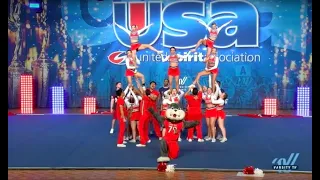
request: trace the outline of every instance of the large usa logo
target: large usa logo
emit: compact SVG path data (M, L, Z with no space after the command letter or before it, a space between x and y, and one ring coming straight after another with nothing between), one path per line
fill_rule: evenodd
M163 2L113 2L113 21L123 27L129 30L132 25L137 25L141 28L151 23L155 24L140 35L140 42L146 44L154 44L161 38L163 47L169 47L174 46L180 49L188 49L194 47L196 42L200 39L205 37L208 32L197 20L204 20L209 26L215 21L218 26L223 24L230 20L233 20L230 25L222 29L215 43L216 48L228 48L232 46L239 47L259 47L259 15L255 6L249 2L240 0L220 0L209 3L209 10L207 13L205 6L205 2L199 1L179 1L170 3L163 7ZM114 26L114 33L119 42L126 47L130 47L130 42L128 34L116 26Z

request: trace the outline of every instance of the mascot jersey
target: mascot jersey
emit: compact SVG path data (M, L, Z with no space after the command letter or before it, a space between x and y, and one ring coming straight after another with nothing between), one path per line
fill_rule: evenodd
M177 123L172 123L167 120L164 121L164 126L166 130L165 133L164 139L167 141L177 141L179 137L179 135L183 128L183 123L182 121Z

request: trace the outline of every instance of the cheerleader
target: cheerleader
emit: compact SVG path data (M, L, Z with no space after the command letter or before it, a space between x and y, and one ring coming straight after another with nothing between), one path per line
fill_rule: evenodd
M208 87L207 92L204 96L203 94L203 99L205 102L206 109L205 111L205 115L206 121L208 128L208 137L205 138L206 141L210 141L215 142L216 140L214 136L215 132L215 127L213 123L214 122L216 121L216 108L214 104L212 104L212 99L213 101L214 95L212 89L213 88L209 88Z
M129 89L129 93L127 97L125 99L126 106L128 110L128 120L130 121L130 125L132 132L132 140L128 141L134 143L135 143L137 138L137 130L138 122L140 118L139 103L142 99L142 97L138 95L137 91L133 88L133 87Z
M133 58L131 49L127 51L127 56L125 60L126 62L126 70L125 75L127 78L128 86L131 87L132 85L132 77L135 77L137 79L141 79L142 86L145 87L145 78L143 74L137 71L138 66L136 65L140 64L140 63L139 59L135 58Z
M205 70L202 71L197 74L196 78L193 82L189 87L195 87L196 82L198 82L200 78L201 77L206 75L210 75L211 73L212 81L211 87L215 88L214 87L214 83L218 74L218 69L219 59L216 55L217 51L214 47L211 52L212 52L208 59L207 57L204 62L206 63L206 65Z
M164 96L168 96L170 101L173 103L179 104L182 97L183 97L184 93L182 90L179 90L179 92L175 89L170 89L164 92Z
M221 130L223 138L219 141L222 143L223 143L227 141L225 125L224 122L226 115L223 109L224 106L226 102L227 97L228 97L227 93L223 92L224 93L221 93L218 100L212 99L211 103L216 105L216 115L218 122L218 124Z
M175 47L171 47L170 50L170 55L166 56L166 58L165 59L162 54L162 63L163 62L169 61L168 75L169 81L169 88L172 89L172 81L174 77L175 81L176 88L179 92L179 82L180 72L179 65L179 61L184 60L182 59L187 58L190 53L190 51L185 55L183 56L179 54L176 53L176 49Z
M169 106L172 102L171 100L170 102L169 96L165 95L163 95L162 99L161 110L161 114L160 115L165 118L165 113Z
M139 37L141 34L142 33L150 28L153 24L153 23L150 24L139 30L138 26L136 25L132 25L131 27L131 31L130 31L124 27L119 25L120 24L114 23L114 25L115 25L129 35L131 44L131 46L130 50L131 50L133 54L133 57L135 60L136 56L136 52L140 50L147 49L149 49L160 54L163 52L161 51L159 51L150 45L148 44L140 44L139 41Z
M214 45L219 33L221 30L232 22L232 20L224 24L220 27L218 28L217 24L213 22L210 28L204 21L200 20L197 21L202 25L208 30L209 34L209 38L205 39L200 39L197 43L195 48L190 51L195 52L200 45L202 44L206 46L207 47L207 51L206 58L208 58L211 52L214 48Z
M201 87L198 83L198 88L189 88L189 89L185 94L185 99L186 99L188 104L187 107L186 116L186 120L196 120L200 122L195 128L197 132L198 143L199 142L204 142L204 140L202 138L202 113L201 109L202 95ZM188 135L187 139L190 143L191 142L194 137L194 128L189 128L188 131ZM199 91L198 89L199 87Z

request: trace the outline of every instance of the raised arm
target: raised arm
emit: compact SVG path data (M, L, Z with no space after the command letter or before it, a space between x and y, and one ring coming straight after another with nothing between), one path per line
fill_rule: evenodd
M130 63L130 59L127 57L125 61L126 61L126 68L129 69L136 69L136 67L135 66L131 66Z
M131 102L130 104L129 99L130 95L128 97L127 95L125 98L125 103L127 108L130 108L131 106ZM129 95L130 93L129 91Z
M128 85L124 91L124 95L125 93L126 97L129 90L129 86Z
M233 21L231 20L229 21L218 28L217 31L219 33L221 29L228 25Z
M136 64L140 65L140 61L141 62L137 57L136 55Z
M209 31L210 33L211 29L204 21L200 20L197 21L202 25L205 26L208 31Z
M202 91L202 86L198 83L200 82L197 82L198 90L199 91L203 92Z
M142 32L143 32L149 28L154 24L152 23L150 24L147 26L146 26L143 28L139 30L138 31L139 36Z
M183 91L179 89L179 99L181 99L183 97L184 93Z
M130 92L134 99L134 105L137 106L139 105L139 101L135 93L130 89Z
M178 54L178 58L181 59L183 59L188 58L188 57L191 52L190 50L186 55L182 55Z
M168 55L164 58L163 54L161 54L162 60L162 62L165 62L169 60L170 55Z
M115 24L116 26L124 31L125 31L129 36L131 32L127 29L122 26L121 26L118 24L114 22L114 26Z
M191 88L190 87L186 93L184 93L184 97L187 97L190 93L191 92Z
M164 96L169 96L169 94L170 90L166 90L164 93Z

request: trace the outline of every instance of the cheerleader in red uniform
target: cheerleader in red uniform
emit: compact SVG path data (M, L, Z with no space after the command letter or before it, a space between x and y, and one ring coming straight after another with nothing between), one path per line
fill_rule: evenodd
M132 25L131 27L131 31L121 26L116 23L114 23L114 24L128 34L130 38L131 46L131 50L133 55L133 59L137 58L136 57L136 52L140 50L146 49L147 48L159 54L163 53L161 52L163 51L159 51L150 45L148 44L140 44L139 41L139 37L141 34L142 33L148 29L153 25L153 23L139 30L138 26L136 25Z
M199 142L204 142L204 140L202 138L202 113L201 108L202 96L202 92L201 87L198 83L198 88L189 88L189 89L185 94L185 99L187 100L188 106L187 104L186 119L188 121L193 121L195 120L199 122L199 123L195 128L197 132L198 143ZM194 128L189 128L188 131L188 136L187 140L190 142L192 142L193 137L194 133ZM191 92L193 94L188 94Z
M141 96L137 96L135 92L132 89L134 88L130 88L129 90L129 94L127 95L125 100L126 106L128 110L128 119L130 122L130 124L132 132L132 140L131 140L128 142L136 143L137 135L137 130L138 122L140 118L140 114L139 107L140 109L139 102L141 100L142 100Z
M221 93L218 100L216 100L212 99L211 103L217 105L216 110L216 115L218 120L218 124L221 130L223 138L219 141L222 142L222 143L227 141L225 125L224 124L226 115L223 109L224 106L226 102L227 97L228 97L227 93L223 92L224 93Z
M132 87L132 77L134 77L138 79L141 79L142 86L145 87L145 78L143 74L137 71L138 66L136 65L139 64L140 64L140 62L138 58L136 58L134 59L132 55L132 51L130 50L127 51L127 56L125 62L126 60L126 72L125 74L127 78L128 86Z
M212 50L211 56L210 54L209 58L204 61L206 64L205 70L202 71L197 74L196 78L192 84L188 87L195 87L195 84L199 81L200 77L207 75L212 75L212 82L211 87L215 88L215 84L216 78L218 74L218 70L219 58L217 56L217 51L214 47Z
M212 88L208 88L207 91L207 92L204 96L203 94L203 99L205 102L206 107L205 114L206 122L208 126L209 131L208 132L208 138L204 139L207 141L212 140L210 141L215 142L216 140L214 136L215 134L216 129L215 128L215 124L217 114L216 107L212 102L214 95L212 91Z
M179 84L180 70L178 64L179 66L179 61L180 61L185 58L187 58L190 53L190 50L187 55L182 56L182 55L176 53L176 49L175 47L171 47L170 50L170 55L168 55L165 59L162 54L162 62L170 61L169 62L168 74L169 84L169 88L172 89L172 81L174 77L175 79L175 83L177 91L179 91Z
M170 89L164 92L164 96L168 96L170 101L171 101L171 103L181 104L180 103L180 101L184 94L184 92L183 91L179 89L179 93L177 90L178 89ZM179 142L183 139L181 139L181 135L180 133L178 140Z
M202 25L206 27L206 28L209 32L209 38L205 39L200 39L197 43L195 49L193 49L190 51L194 52L196 51L198 47L202 44L207 47L207 53L206 57L207 59L210 55L211 51L214 47L214 44L218 36L218 35L222 28L223 28L232 22L232 20L224 24L220 27L217 26L216 23L212 23L212 26L210 27L203 21L202 20L198 20L198 22Z

